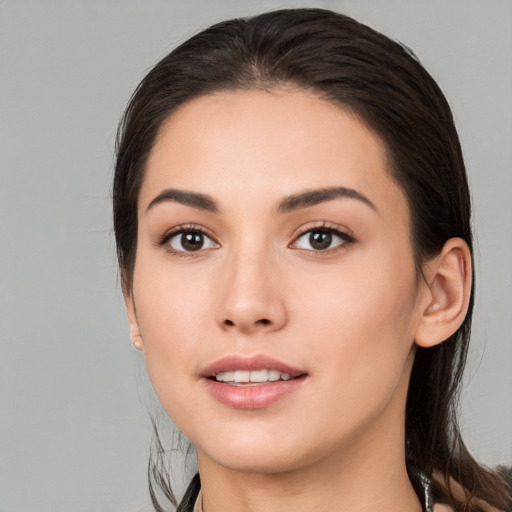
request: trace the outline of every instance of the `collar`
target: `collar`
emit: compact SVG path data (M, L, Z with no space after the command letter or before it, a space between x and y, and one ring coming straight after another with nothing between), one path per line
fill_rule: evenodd
M434 500L433 498L432 483L429 477L415 466L409 463L407 465L407 470L409 478L423 507L423 512L433 512Z

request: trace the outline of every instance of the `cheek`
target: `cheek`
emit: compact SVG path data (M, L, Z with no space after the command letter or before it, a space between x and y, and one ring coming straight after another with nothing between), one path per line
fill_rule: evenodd
M331 385L343 386L343 394L353 393L355 400L362 395L378 398L375 389L381 389L383 393L392 392L402 375L406 360L413 344L415 320L414 314L417 295L414 267L410 261L398 258L396 253L387 253L369 261L362 257L355 264L347 265L347 271L341 266L337 268L333 267L327 279L304 281L303 289L297 291L295 295L300 301L296 310L301 311L299 331L308 333L308 357L318 373L331 380Z
M147 266L142 255L136 266L133 285L137 318L144 345L144 353L149 376L156 393L170 415L174 416L173 408L180 407L180 401L190 401L187 390L187 379L194 370L198 370L198 356L204 348L205 334L209 332L206 322L210 316L209 305L211 301L209 287L200 284L202 279L197 272L170 272L168 266L153 259Z
M304 269L303 273L295 279L295 288L290 297L295 307L309 324L322 331L338 330L340 336L350 338L376 329L382 334L376 338L390 335L396 331L402 331L413 323L413 314L418 294L413 261L399 250L391 251L387 250L360 251L350 255L338 265L332 265L326 268ZM368 337L367 342L373 345L376 340Z
M155 256L147 251L139 251L135 268L133 285L136 304L137 316L143 336L147 338L150 344L157 344L162 348L176 344L178 339L183 339L183 333L187 337L189 345L194 345L200 333L201 325L201 318L204 317L205 307L211 300L204 270L201 266L189 265L170 265L168 260L169 256L162 251Z

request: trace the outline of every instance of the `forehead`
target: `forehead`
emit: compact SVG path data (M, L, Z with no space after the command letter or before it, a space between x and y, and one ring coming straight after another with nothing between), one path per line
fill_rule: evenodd
M381 139L351 112L306 91L270 91L252 90L218 93L200 97L187 103L171 115L162 126L148 161L139 203L142 208L163 189L171 187L198 191L212 195L235 199L242 198L249 193L276 197L292 194L301 189L338 186L353 188L373 197L375 204L397 201L404 202L403 195L388 173L386 149Z

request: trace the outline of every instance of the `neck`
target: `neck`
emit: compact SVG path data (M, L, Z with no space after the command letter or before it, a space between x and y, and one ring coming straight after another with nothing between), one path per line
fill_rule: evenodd
M402 434L390 433L389 437L375 436L376 442L368 442L368 437L364 436L365 442L352 439L347 441L345 448L320 462L315 462L298 469L276 473L243 472L220 466L198 450L198 462L202 485L204 512L295 512L299 510L314 510L318 512L359 512L374 510L420 512L422 507L407 475Z

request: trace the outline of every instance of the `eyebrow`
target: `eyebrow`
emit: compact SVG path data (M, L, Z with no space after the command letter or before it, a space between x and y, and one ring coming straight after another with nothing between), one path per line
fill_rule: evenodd
M147 212L158 204L165 202L174 202L205 211L217 213L219 210L215 202L210 196L200 193L193 192L174 189L165 189L151 201L146 209Z
M318 189L308 190L304 192L287 197L280 203L277 209L278 213L285 213L313 206L328 201L341 198L355 199L365 204L377 212L379 211L374 204L365 196L359 192L353 189L344 187L331 187Z
M330 187L325 188L309 190L289 196L280 202L277 208L277 212L282 214L305 208L336 199L343 198L356 199L367 205L374 210L378 211L375 205L365 196L359 192L353 189L344 187ZM146 209L147 212L160 203L169 202L175 202L201 210L215 213L219 213L219 208L213 198L205 194L175 189L165 189L151 201Z

